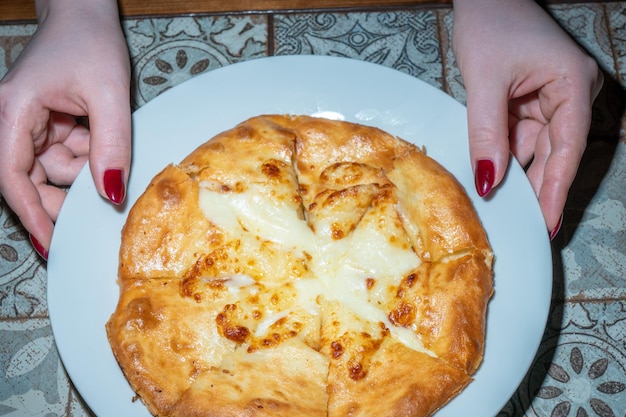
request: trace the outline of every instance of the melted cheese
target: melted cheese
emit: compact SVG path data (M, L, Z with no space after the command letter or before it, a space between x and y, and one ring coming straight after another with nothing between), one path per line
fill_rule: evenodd
M256 337L260 337L264 336L272 325L281 319L288 316L291 312L291 310L287 309L271 315L263 319L259 324L256 329L255 334Z
M359 227L343 239L334 240L327 234L315 234L294 208L281 199L267 198L268 190L261 185L253 185L244 193L224 193L201 187L199 197L200 207L204 215L214 224L238 239L244 240L249 239L271 241L281 246L282 250L293 253L299 256L303 253L310 255L309 267L317 279L300 279L295 281L299 299L298 305L311 314L319 314L319 306L316 301L319 296L338 301L360 317L371 322L382 322L390 331L393 337L409 348L433 355L423 345L414 332L410 329L394 325L389 319L385 310L371 303L366 285L368 278L373 278L382 284L395 282L419 266L421 261L411 249L390 244L387 238L371 224ZM285 312L267 318L257 329L256 334L261 335L274 322L289 313ZM240 279L232 286L239 287L254 284Z

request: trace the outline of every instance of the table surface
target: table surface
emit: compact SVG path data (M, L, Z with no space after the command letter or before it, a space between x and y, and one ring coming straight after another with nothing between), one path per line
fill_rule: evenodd
M625 101L626 65L626 3L591 2L549 4L548 11L596 59L607 76L605 86L596 102L588 146L567 203L562 230L552 244L554 263L554 281L551 311L542 343L532 366L522 384L498 416L578 416L626 416L626 137L622 128ZM370 60L375 56L379 64L404 70L464 102L465 92L452 52L450 39L453 12L447 1L437 4L379 9L274 11L258 13L221 13L139 17L131 13L123 19L133 66L133 105L136 109L169 88L196 75L224 65L269 55L308 54L341 54L355 59ZM91 416L65 372L54 343L46 304L46 264L32 251L27 234L0 197L0 416ZM0 21L0 77L4 74L37 28L33 21Z

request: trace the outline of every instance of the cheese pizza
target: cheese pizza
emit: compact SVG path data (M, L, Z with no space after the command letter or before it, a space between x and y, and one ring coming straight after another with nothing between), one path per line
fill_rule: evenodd
M265 115L252 118L208 140L177 165L166 166L153 180L131 209L122 232L119 270L120 300L106 327L112 350L132 388L154 416L329 416L430 416L468 385L483 356L487 306L493 290L492 269L493 256L485 231L464 189L449 172L413 144L370 126L305 116Z

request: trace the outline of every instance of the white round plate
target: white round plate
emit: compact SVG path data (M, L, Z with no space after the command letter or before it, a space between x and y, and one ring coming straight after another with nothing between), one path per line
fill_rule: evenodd
M89 407L99 416L151 416L140 401L133 402L133 394L111 352L105 333L105 324L116 306L119 290L116 282L120 233L129 209L155 175L168 163L177 163L199 145L218 133L252 116L270 113L321 115L376 126L426 148L428 154L441 163L457 177L472 198L495 252L495 294L489 305L486 347L483 363L471 384L457 397L437 413L435 417L457 417L471 412L472 417L494 417L518 387L530 365L541 340L547 317L552 287L552 262L549 241L539 206L523 170L513 160L504 182L487 201L476 196L469 159L465 107L439 90L409 75L381 66L351 59L316 56L288 56L265 58L232 65L198 76L164 93L134 113L134 160L125 205L119 209L104 201L96 192L88 168L83 170L70 190L55 228L48 263L48 301L50 318L59 353L70 377Z

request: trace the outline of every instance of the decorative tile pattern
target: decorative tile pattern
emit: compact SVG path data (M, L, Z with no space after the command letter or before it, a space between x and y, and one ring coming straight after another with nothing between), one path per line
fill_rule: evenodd
M70 393L70 408L69 415L73 417L96 417L84 403L74 389Z
M622 3L551 4L548 11L599 62L608 79L596 104L589 145L567 203L562 231L552 245L555 264L553 306L545 336L528 375L497 417L625 416L626 405L626 134L624 130L626 99L626 5ZM133 78L133 107L138 108L162 92L194 76L236 62L269 55L306 54L335 55L370 61L406 72L443 90L461 102L465 102L465 91L451 48L453 12L449 7L430 10L412 9L383 12L321 13L284 13L273 15L198 16L134 19L122 22L130 50ZM47 316L45 266L30 247L26 233L0 197L0 416L91 416L66 375L55 348ZM35 25L0 25L0 76L5 74L35 30Z
M45 294L45 264L32 249L27 234L15 216L5 204L4 200L0 198L0 317L4 318L35 317L41 317L47 315L47 308Z
M267 18L252 15L236 17L213 17L201 18L191 17L146 19L125 21L123 26L128 42L133 69L134 99L134 108L139 107L162 92L201 73L230 64L267 55Z
M454 13L451 9L438 10L438 16L440 24L441 38L441 51L444 62L444 90L458 101L464 104L466 103L466 93L463 81L453 53L452 44L452 36Z
M36 25L8 25L4 26L0 25L0 77L3 77L8 69L19 55L36 29Z
M610 30L609 35L611 39L616 58L616 71L622 86L625 85L626 77L626 5L622 2L615 3L611 3L605 6L610 24Z
M576 7L571 7L570 5L561 4L549 6L548 10L554 19L591 55L597 60L599 65L602 69L610 74L614 73L614 59L608 35L608 24L604 10L604 6L600 4L596 4L580 5Z
M596 193L588 204L578 223L566 224L564 236L569 242L561 252L565 269L565 297L579 299L626 299L626 229L626 146L619 144L615 149L615 153L606 177L614 180L602 182ZM600 152L607 150L607 146L597 146Z
M573 211L574 216L582 216L576 221L564 223L563 234L556 244L567 242L561 251L565 274L564 297L570 299L626 299L626 145L620 144L611 146L604 142L590 143L587 153L592 155L586 157L581 166L581 175L592 177L587 179L593 184L597 184L595 193L590 201L582 195L577 205L569 204L566 210ZM606 173L606 180L599 182L594 172ZM584 185L584 180L579 180L578 184Z
M66 410L69 398L69 382L57 353L48 319L30 319L21 321L10 321L0 320L0 339L2 343L0 347L0 416L21 416L28 415L49 417L66 415Z
M439 49L436 13L430 11L398 11L377 13L348 13L344 14L332 13L275 15L275 55L284 55L309 54L339 56L364 60L393 68L417 77L439 88L442 88L442 62Z
M622 416L626 402L626 302L618 302L557 304L553 309L543 342L536 356L534 364L514 397L497 417L511 417L524 415L528 417L559 416Z

